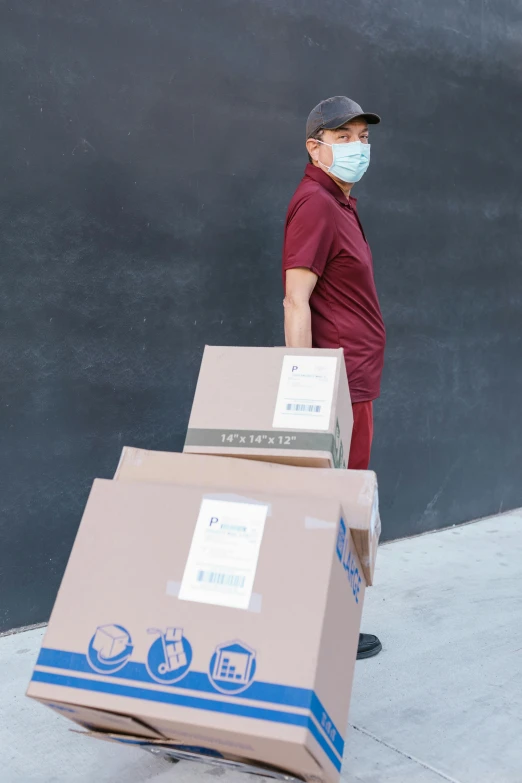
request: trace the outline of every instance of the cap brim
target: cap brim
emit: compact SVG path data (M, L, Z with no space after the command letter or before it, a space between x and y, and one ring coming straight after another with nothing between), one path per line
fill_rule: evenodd
M352 120L362 118L369 124L378 124L382 121L379 115L372 113L357 113L348 115L335 118L322 126L324 129L333 130L338 128Z

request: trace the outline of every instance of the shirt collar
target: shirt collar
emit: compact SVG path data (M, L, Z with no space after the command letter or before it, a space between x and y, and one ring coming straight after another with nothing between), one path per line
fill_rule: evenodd
M339 187L329 175L320 168L308 163L305 169L305 176L313 180L323 187L342 204L355 206L357 202L357 199L351 196L347 198Z

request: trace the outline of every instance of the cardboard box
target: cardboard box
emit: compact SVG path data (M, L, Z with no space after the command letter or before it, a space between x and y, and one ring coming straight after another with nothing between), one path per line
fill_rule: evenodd
M29 686L28 694L93 732L124 742L129 736L149 747L156 741L198 756L263 766L267 775L289 774L308 781L339 781L365 585L358 555L336 499L273 493L267 484L261 493L244 486L238 475L225 493L206 481L208 471L198 466L200 486L95 480Z
M184 452L240 457L310 467L346 468L353 424L353 416L342 349L323 349L216 347L207 346L204 352L185 444Z
M358 552L367 585L372 585L381 527L379 512L377 478L373 471L359 471L320 469L314 468L304 469L282 465L219 457L161 452L124 447L114 480L190 484L197 483L199 476L204 474L208 486L224 489L238 479L245 489L259 491L269 486L271 492L296 494L305 497L330 497L339 501L343 509L345 522L350 529Z

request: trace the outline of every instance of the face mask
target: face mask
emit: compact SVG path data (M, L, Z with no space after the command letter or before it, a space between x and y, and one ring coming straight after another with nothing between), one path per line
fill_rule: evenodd
M333 161L331 166L327 167L320 163L329 173L346 183L355 183L359 182L367 170L370 162L370 144L364 144L360 141L336 144L330 144L317 140L320 143L331 147L333 152Z

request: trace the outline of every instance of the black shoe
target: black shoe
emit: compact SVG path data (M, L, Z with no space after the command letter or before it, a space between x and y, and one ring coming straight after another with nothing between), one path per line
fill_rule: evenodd
M357 656L357 660L368 658L375 656L382 650L382 644L376 635L364 634L360 633L359 638Z

